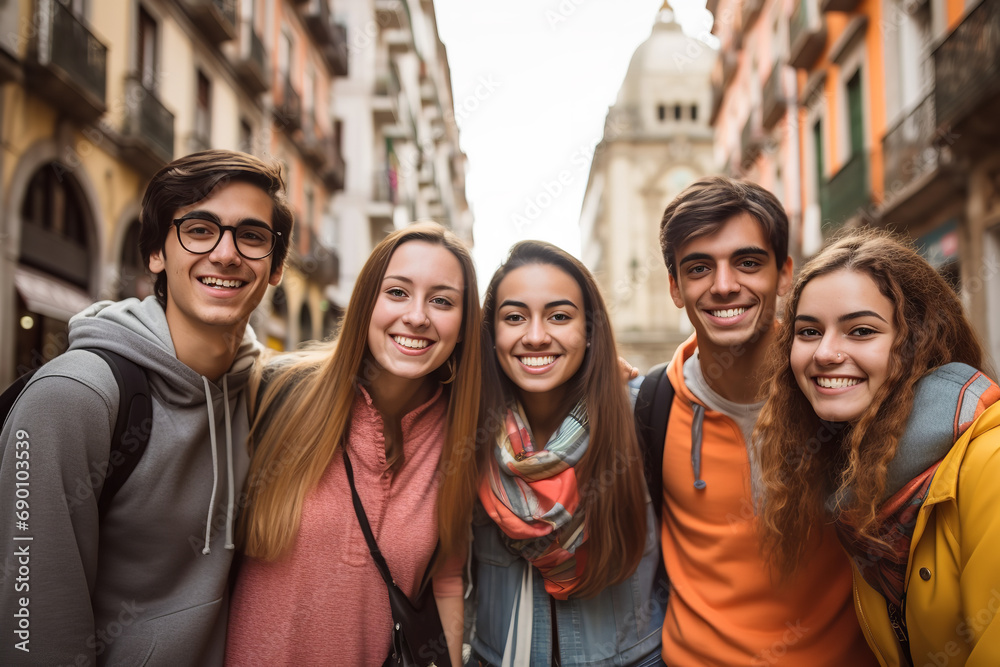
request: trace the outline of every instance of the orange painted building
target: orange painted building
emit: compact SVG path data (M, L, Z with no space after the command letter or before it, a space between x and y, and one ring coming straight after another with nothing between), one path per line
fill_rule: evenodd
M797 112L795 71L790 65L791 46L788 17L794 0L710 0L707 8L715 14L713 33L720 41L720 48L712 75L713 102L710 121L715 129L715 160L721 172L758 183L774 193L784 205L791 223L790 253L797 259L802 255L803 246L808 244L808 234L803 224L800 178L800 137Z
M995 362L1000 360L1000 130L995 122L1000 99L1000 0L711 0L707 6L715 15L714 33L722 43L713 79L716 101L713 110L717 158L728 173L754 180L774 191L784 203L792 221L792 254L804 258L814 254L839 227L866 224L889 228L912 238L926 258L955 285ZM794 69L785 114L772 128L754 118L773 120L777 112L767 93L774 80L762 74L782 57ZM790 168L799 170L795 177L785 175Z
M802 192L807 226L818 227L825 238L843 225L867 224L889 228L912 238L926 258L956 287L994 360L1000 359L1000 137L993 120L1000 105L1000 44L989 36L1000 32L1000 0L908 0L798 0L800 6L791 18L793 61L798 70L802 159Z

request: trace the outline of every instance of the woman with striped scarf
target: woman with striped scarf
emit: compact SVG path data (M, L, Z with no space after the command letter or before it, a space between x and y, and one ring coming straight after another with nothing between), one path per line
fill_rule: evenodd
M515 244L505 264L495 273L485 296L483 334L484 408L478 433L486 438L473 531L477 618L472 643L472 665L659 665L664 600L654 599L653 590L659 558L658 541L627 389L623 382L607 311L593 277L579 261L554 246L533 240Z

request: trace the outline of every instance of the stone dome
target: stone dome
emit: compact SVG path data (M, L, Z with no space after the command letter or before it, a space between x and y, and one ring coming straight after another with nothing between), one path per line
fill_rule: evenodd
M709 112L707 104L710 100L710 74L716 58L716 49L695 38L684 34L668 2L664 2L663 7L658 14L650 35L634 52L614 106L610 109L609 120L615 119L621 129L654 134L672 133L671 125L658 122L666 107L666 114L673 114L675 104L683 105L686 114L694 103L705 107L693 122L706 125Z

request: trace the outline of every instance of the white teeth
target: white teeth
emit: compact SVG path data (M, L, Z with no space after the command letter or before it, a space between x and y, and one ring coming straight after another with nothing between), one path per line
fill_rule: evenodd
M400 336L393 336L393 340L398 344L404 347L412 349L421 349L425 348L429 345L430 341L423 339L416 339Z
M541 367L553 363L555 360L555 356L550 355L548 356L533 356L535 357L524 356L518 357L522 364L531 367Z
M204 284L212 286L225 287L230 288L235 287L239 287L243 285L243 281L237 280L228 280L211 277L204 277L199 280Z
M747 311L745 307L738 308L734 308L725 310L714 310L709 312L714 316L721 318L729 318L737 316L742 314Z
M862 380L855 378L835 378L817 377L816 380L817 384L821 387L835 389L849 387L859 384Z

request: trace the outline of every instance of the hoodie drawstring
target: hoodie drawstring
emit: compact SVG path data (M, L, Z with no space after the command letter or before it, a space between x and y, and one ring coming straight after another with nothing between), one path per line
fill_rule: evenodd
M225 413L228 478L228 494L225 549L234 549L233 538L233 519L235 502L234 475L232 449L231 415L230 416L227 375L223 377L224 415ZM202 376L206 397L213 465L213 486L207 515L205 531L205 545L202 551L203 555L210 555L211 524L217 489L219 472L214 410L210 384L207 378Z
M215 421L214 410L209 382L207 378L202 376L205 392L209 426L213 465L213 484L210 502L208 508L205 531L205 545L202 551L204 556L210 554L211 521L217 489L218 481L218 456L216 446Z
M228 376L223 376L223 389L225 410L228 480L228 494L225 549L231 550L235 548L233 540L233 529L235 498L235 488L234 477L232 436L230 406L228 392Z
M695 480L694 487L699 490L706 489L707 483L701 477L701 455L703 436L703 424L705 413L705 407L695 402L693 406L692 437L692 443L691 458Z

